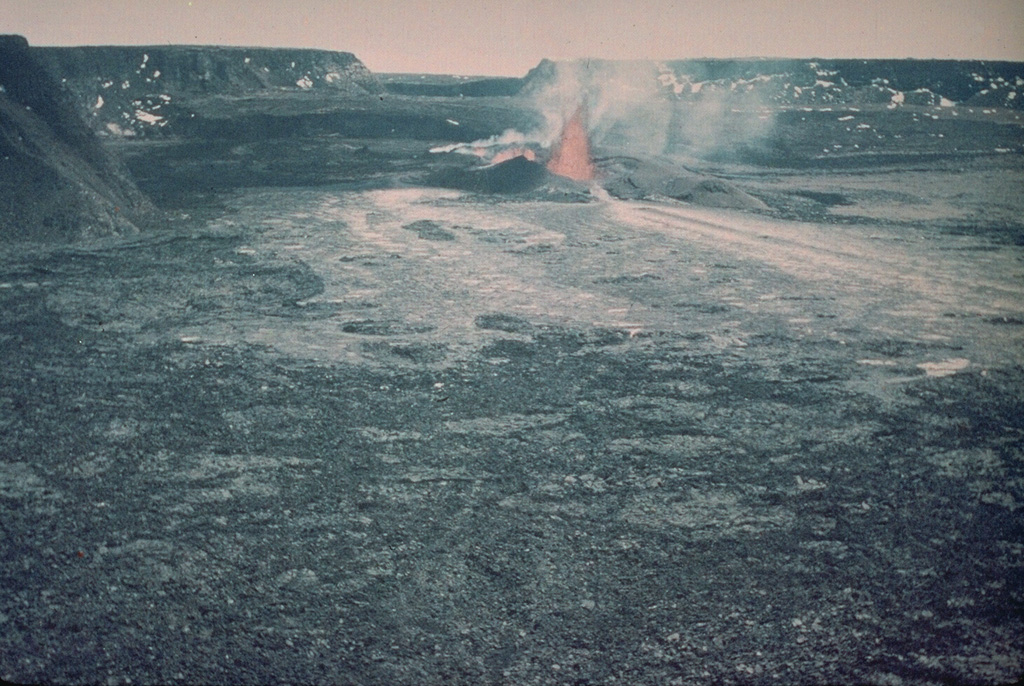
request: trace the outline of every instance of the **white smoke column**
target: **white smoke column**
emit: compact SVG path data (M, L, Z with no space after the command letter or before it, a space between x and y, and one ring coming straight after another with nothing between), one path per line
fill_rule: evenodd
M566 121L581 105L586 108L590 141L603 154L616 154L656 156L679 153L683 149L690 155L698 157L756 142L770 131L774 121L766 106L763 89L748 88L749 83L761 87L766 78L758 76L748 82L737 80L701 81L697 75L676 74L676 70L695 63L662 63L646 61L577 60L547 64L548 73L541 88L529 95L545 120L544 130L533 133L547 146L556 140Z
M598 155L677 156L700 158L758 142L770 132L775 120L765 102L767 77L757 75L751 79L707 79L698 73L703 66L697 62L575 60L560 62L542 61L520 97L527 98L544 120L538 129L524 133L511 129L496 137L434 148L431 152L456 152L476 155L487 161L509 158L509 150L531 150L542 155L555 146L568 122L583 108L589 142Z
M788 86L789 75L751 72L744 78L739 75L739 69L730 77L715 76L707 73L714 65L701 61L662 62L658 66L658 79L664 93L671 94L674 115L671 132L671 152L699 158L711 156L730 150L734 151L761 143L774 129L775 117L771 102L771 95Z

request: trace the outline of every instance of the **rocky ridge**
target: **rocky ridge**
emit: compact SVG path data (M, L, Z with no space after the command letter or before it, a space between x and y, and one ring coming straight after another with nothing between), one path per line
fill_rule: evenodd
M970 60L850 59L689 59L685 60L630 62L607 60L543 61L526 75L520 93L531 94L544 90L567 73L580 82L586 90L609 90L623 87L660 94L677 100L695 102L723 99L731 104L780 106L881 105L895 107L906 105L1024 109L1024 64L1015 62Z

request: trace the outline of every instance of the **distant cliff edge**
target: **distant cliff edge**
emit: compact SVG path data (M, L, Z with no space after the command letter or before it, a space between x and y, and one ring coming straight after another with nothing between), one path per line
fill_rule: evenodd
M51 75L61 81L92 128L104 134L134 136L172 132L176 124L191 116L187 102L198 97L221 95L248 95L289 91L306 91L363 96L383 92L383 85L352 53L305 49L221 47L217 46L84 46L32 48L32 53Z
M682 102L727 102L738 106L815 107L838 105L928 106L1024 109L1024 63L999 61L890 59L743 59L693 59L661 61L621 61L592 59L564 61L543 60L524 77L520 94L531 97L571 80L583 92L592 97L595 91L607 93L617 90L634 98L657 94Z
M137 232L139 226L155 219L159 213L132 183L122 165L106 151L80 117L73 102L36 58L26 39L16 35L0 35L0 240L64 241Z

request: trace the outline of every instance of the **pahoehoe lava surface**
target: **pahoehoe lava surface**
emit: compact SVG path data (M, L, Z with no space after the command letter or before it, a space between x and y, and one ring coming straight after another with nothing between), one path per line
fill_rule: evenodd
M400 86L391 78L387 96L422 129L338 134L316 126L263 139L196 128L186 135L106 139L106 151L124 155L136 181L169 215L168 225L126 238L68 244L4 244L0 256L0 678L14 683L633 684L1012 684L1024 670L1024 550L1023 287L1021 127L1010 108L990 115L961 108L785 109L756 150L673 158L674 138L657 156L595 146L596 184L565 183L523 157L483 169L467 156L428 153L464 124L489 135L534 116L506 81L480 85ZM237 94L190 101L224 123L268 107L284 122L321 115L326 96L297 89L256 99ZM363 121L386 101L344 92L329 102L330 117Z

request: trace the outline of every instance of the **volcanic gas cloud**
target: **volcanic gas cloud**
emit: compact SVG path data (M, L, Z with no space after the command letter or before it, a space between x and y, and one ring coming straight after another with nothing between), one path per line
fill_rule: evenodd
M593 180L595 170L591 157L589 140L586 128L584 109L581 105L566 122L561 132L559 139L554 146L552 155L547 165L548 170L555 174L579 181Z

